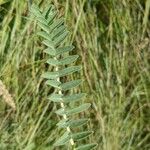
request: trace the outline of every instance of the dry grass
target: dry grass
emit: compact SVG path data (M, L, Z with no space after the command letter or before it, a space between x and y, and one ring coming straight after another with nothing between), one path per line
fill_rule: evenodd
M4 101L11 107L12 107L13 110L17 109L16 108L14 101L11 95L7 89L6 87L0 79L0 96L2 96Z

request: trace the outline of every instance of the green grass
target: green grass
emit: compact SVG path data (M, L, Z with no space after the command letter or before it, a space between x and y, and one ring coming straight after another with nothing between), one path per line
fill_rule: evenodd
M150 23L149 21L150 1L138 0L131 1L127 0L76 0L72 1L68 0L53 0L54 3L61 13L65 15L67 25L72 33L68 39L76 48L73 53L81 55L78 64L82 63L83 71L80 76L84 81L82 85L75 90L85 92L88 94L84 102L89 102L93 105L86 114L80 114L91 117L89 124L86 128L93 129L94 133L90 138L82 142L98 142L98 150L150 150L150 110L150 76L149 72L150 58L149 48L150 44L149 40L150 36ZM16 0L9 1L5 0L0 0L0 78L6 85L13 97L15 101L17 109L14 113L11 108L4 103L1 97L0 112L0 150L53 150L53 144L62 131L57 129L56 124L60 118L53 112L57 109L55 103L48 101L47 96L54 90L47 87L41 75L48 67L44 64L46 56L42 51L41 41L36 35L34 31L37 30L36 23L32 22L29 13L28 7L26 1ZM49 3L44 0L40 3L42 9ZM79 74L71 77L77 79ZM63 148L56 148L59 149L63 150ZM41 2L37 0L34 2Z

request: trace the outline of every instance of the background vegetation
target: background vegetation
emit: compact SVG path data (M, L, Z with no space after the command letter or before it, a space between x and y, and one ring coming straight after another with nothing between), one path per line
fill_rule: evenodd
M81 56L78 63L82 63L83 71L79 76L84 79L83 85L75 90L85 92L88 94L85 101L93 104L89 111L79 115L85 115L91 118L89 124L86 128L92 128L94 133L86 142L90 141L98 143L98 150L150 150L150 73L150 19L149 11L150 9L150 0L54 0L52 1L59 10L61 15L65 16L67 26L72 33L68 39L77 48L73 51ZM47 96L54 90L50 89L45 85L45 81L41 78L41 74L48 68L45 64L46 56L42 51L41 41L36 35L37 28L35 22L32 22L29 12L27 0L0 0L0 78L6 86L12 95L16 105L16 111L7 105L0 96L0 150L53 150L53 144L56 138L60 137L61 132L56 125L59 119L54 112L58 106L47 100ZM34 2L39 4L43 10L52 0L35 0ZM71 77L78 78L79 74ZM63 150L63 148L57 148Z

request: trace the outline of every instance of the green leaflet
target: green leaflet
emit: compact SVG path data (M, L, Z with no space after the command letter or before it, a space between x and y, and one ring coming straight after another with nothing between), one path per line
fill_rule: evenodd
M50 35L46 32L43 31L39 32L36 34L46 39L47 40L52 41Z
M55 113L61 116L65 114L69 116L70 115L76 114L84 111L88 109L91 105L90 103L84 103L86 104L82 104L82 105L72 109L68 109L64 110L64 108L62 108L56 111Z
M65 68L65 69L53 72L47 72L42 75L43 78L50 79L55 79L68 75L81 70L81 66L70 66L72 67Z
M58 46L61 42L65 41L64 40L67 36L69 32L70 31L64 31L64 33L55 38L54 41L55 46Z
M69 56L65 58L59 60L53 59L49 59L48 58L47 63L54 66L63 65L67 65L72 63L77 60L77 58L80 56L76 55L73 55Z
M48 48L44 50L44 52L52 56L55 56L56 51L54 47L52 48Z
M55 17L56 17L57 13L56 11L54 12L52 13L54 14L49 14L48 18L49 17L47 20L48 24L51 24Z
M72 51L74 48L74 46L70 45L72 46L61 47L57 49L56 50L56 56L59 55L63 54L64 53Z
M52 37L48 34L49 32L49 28L44 24L45 25L41 24L43 25L40 24L40 25L44 31L47 31L45 32L38 32L38 36L39 35L46 39L44 43L45 43L46 46L51 47L51 44L50 46L48 41L53 42L53 46L54 45L56 46L60 44L60 42L61 42L65 39L69 32L68 31L64 31L64 33L57 37L52 41L53 37L51 38Z
M59 28L55 29L52 33L52 39L53 39L63 33L66 29L67 28L63 25L62 24Z
M54 41L44 40L45 41L41 42L50 48L54 49L55 47L54 42L52 42Z
M34 5L32 5L30 10L33 15L37 17L43 17L38 7L39 6L37 6L33 4Z
M64 83L59 82L61 81L51 80L47 80L46 84L49 85L50 85L56 88L60 89L64 91L68 90L77 86L83 81L81 80L75 80Z
M53 94L47 98L54 102L63 102L63 98L62 100L63 95L61 94L62 95L58 94Z
M51 37L50 36L48 37L45 33L43 36L43 33L40 33L41 35L42 36L48 40L44 40L43 42L46 46L51 47L57 47L60 43L61 42L65 39L69 32L67 31L66 31L58 37L52 41Z
M45 18L41 17L37 17L36 19L42 24L46 25L47 27L48 23L47 20Z
M62 77L73 73L81 70L83 68L80 66L73 66L66 68L57 72L59 72L59 77Z
M44 30L48 31L46 33L40 32L39 35L47 39L43 41L44 44L49 47L57 47L60 43L61 42L65 39L69 32L67 31L66 31L62 34L56 38L52 41L52 39L49 35L48 33L49 29L47 28ZM46 27L45 24L44 27Z
M50 79L57 79L59 76L59 71L55 71L57 72L47 72L42 75L43 78Z
M83 119L72 120L68 121L70 127L78 127L87 123L89 119L85 118Z
M64 145L68 142L70 138L69 133L67 130L55 143L54 146L57 146Z
M52 23L54 24L50 25L50 33L56 28L57 28L63 24L64 23L64 19L62 18L56 20L54 20L56 21Z
M63 97L63 101L67 103L68 102L72 102L77 101L86 96L86 94L84 93L81 93L77 94L71 94L73 95Z
M48 25L43 24L40 22L36 23L39 25L42 30L43 30L47 33L49 33L50 30Z
M46 18L44 19L48 19L48 16L51 11L52 11L53 5L48 5L45 10L44 10L42 15Z
M68 126L68 122L67 124L68 119L62 119L64 120L60 120L57 124L58 127L62 128L66 128Z
M42 14L37 6L33 4L30 11L31 11L32 15L33 13L35 17L36 15L37 18L41 18L41 20L37 19L38 21L42 23L43 18L44 19L48 19L47 20L46 22L48 23L47 26L51 21L52 23L52 20L56 17L57 13L56 11L52 13L51 11L53 11L54 7L52 5L47 7L47 9L42 13L44 14Z
M82 125L86 124L89 119L85 118L83 119L71 120L67 121L69 120L61 120L61 121L57 123L57 126L61 128L66 128L68 126L72 128L74 127L78 127Z
M73 102L77 101L86 96L86 94L84 93L78 93L80 94L75 94L64 96L61 94L62 95L58 94L53 94L47 98L54 102L63 102L68 103L69 102Z
M81 132L73 134L72 137L75 141L81 140L87 137L93 133L93 131L83 131L85 132Z
M80 80L75 80L64 83L60 85L60 88L64 91L66 91L70 89L74 88L79 85L81 84L82 80L78 79Z
M67 110L66 113L67 115L71 115L79 113L84 111L88 109L91 105L90 103L86 103L84 104L83 104L77 107L70 110Z
M44 50L44 52L52 56L57 56L62 54L68 52L72 51L74 48L74 46L68 46L59 48L56 49L52 48L48 48Z
M62 116L67 113L66 112L64 109L65 108L61 108L56 111L54 112L57 114L61 116Z
M76 150L91 150L97 146L97 144L95 143L91 143L93 144L88 144L77 147Z
M61 82L54 80L47 80L46 83L48 85L50 85L56 88L59 88L60 89Z

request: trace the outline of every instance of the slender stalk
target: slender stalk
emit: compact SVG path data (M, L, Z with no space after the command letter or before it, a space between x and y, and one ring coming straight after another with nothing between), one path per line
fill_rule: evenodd
M69 140L71 145L74 146L75 144L74 140L72 139L74 138L70 138L70 140ZM61 102L60 105L63 110L65 110L65 106L63 102ZM66 121L68 119L66 114L64 114L63 117ZM66 128L69 133L71 133L71 130L69 126ZM58 71L59 69L59 67L57 65L55 70ZM58 93L61 94L62 94L62 90L58 90ZM57 81L60 81L60 78L57 78ZM57 60L57 57L53 58Z

